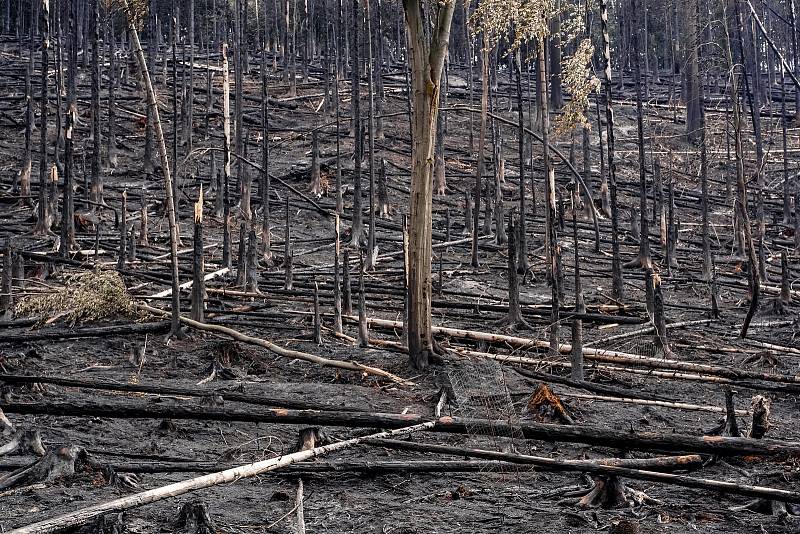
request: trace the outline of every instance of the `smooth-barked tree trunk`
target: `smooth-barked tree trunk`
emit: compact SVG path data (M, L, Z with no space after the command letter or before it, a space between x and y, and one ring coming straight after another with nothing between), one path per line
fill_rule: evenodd
M419 369L427 368L429 356L433 348L431 321L431 292L433 160L441 74L448 47L450 29L456 0L447 0L439 5L435 26L428 42L424 26L422 0L403 0L408 33L409 53L413 93L412 130L412 165L409 240L408 324L407 329L410 361L413 366Z

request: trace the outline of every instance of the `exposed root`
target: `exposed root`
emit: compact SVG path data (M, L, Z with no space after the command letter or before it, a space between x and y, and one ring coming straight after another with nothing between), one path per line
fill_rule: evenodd
M523 416L539 422L551 423L556 422L570 425L575 423L561 401L546 384L540 383L523 410Z
M743 364L755 365L773 368L777 366L779 362L773 351L765 350L750 355L743 360Z
M765 311L770 315L787 316L791 314L790 305L792 301L788 301L788 302L781 297L775 297L769 301Z
M578 503L579 506L586 508L598 508L609 509L627 506L624 483L617 476L611 476L607 477L598 477L594 479L594 486Z
M241 377L231 368L223 366L216 357L210 365L208 370L209 374L207 377L199 381L196 385L200 385L208 383L216 379L227 380L235 380Z
M44 456L46 452L41 440L41 437L38 430L20 430L15 432L11 440L0 448L0 456L11 454L17 454L21 455L32 454L38 456Z
M779 501L764 499L755 499L742 506L731 507L730 509L734 511L749 511L761 514L775 516L785 518L791 518L800 516L800 506L793 504Z
M135 489L139 487L140 481L139 477L134 473L119 473L109 466L104 466L102 472L107 485L113 486L120 489L129 490Z
M15 470L0 478L0 490L3 490L23 485L29 485L42 482L49 483L72 477L81 467L81 460L86 457L84 449L74 445L66 445L49 451L35 463L29 466Z
M197 500L185 503L181 508L176 523L177 531L189 534L215 534L216 530L207 507L203 501Z
M309 427L300 430L298 433L298 440L294 449L295 452L307 450L330 443L331 441L329 437L323 430L318 427Z
M6 417L2 409L0 409L0 435L9 435L14 433L14 427L10 420Z
M95 521L79 530L79 534L123 534L128 530L123 520L123 512L119 513L109 513L98 517Z
M639 523L635 521L626 519L621 519L621 520L612 522L609 530L609 534L639 534Z
M507 331L519 331L524 329L527 330L534 331L534 329L526 320L520 317L514 321L509 315L495 322L496 327L503 329Z

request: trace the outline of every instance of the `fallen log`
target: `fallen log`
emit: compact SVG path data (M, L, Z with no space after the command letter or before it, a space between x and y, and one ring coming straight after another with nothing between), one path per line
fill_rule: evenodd
M554 442L573 442L631 450L678 451L732 456L747 455L800 457L800 443L773 439L757 439L716 436L700 436L672 433L636 432L611 429L604 426L582 425L565 425L530 422L511 424L503 420L467 419L452 417L440 417L430 431L465 434L470 429L502 435L522 434L525 438ZM131 418L233 421L272 424L328 425L356 428L399 428L427 421L426 417L416 414L404 414L277 409L261 410L175 405L171 406L157 405L142 402L123 404L118 403L66 402L20 402L0 401L0 408L7 413L26 415L85 416L127 419Z
M27 332L20 334L0 334L0 343L24 343L34 341L66 339L84 338L134 334L157 333L167 332L170 325L168 321L147 323L137 323L96 327L88 327L64 329Z
M513 453L417 442L404 440L384 439L367 440L366 444L394 449L480 458L485 460L503 463L528 464L546 468L551 467L546 463L542 463L541 459L548 460L542 457ZM704 465L701 455L663 456L647 458L604 458L585 460L557 460L557 466L573 466L596 465L624 467L634 469L644 469L660 471L689 470L700 468Z
M224 400L249 404L277 407L318 410L367 411L363 408L328 404L320 402L273 397L261 392L257 393L244 393L219 389L205 389L196 387L192 388L176 386L125 383L106 381L77 379L47 376L31 376L0 374L0 383L18 384L23 383L29 384L33 383L59 385L59 386L111 391L116 391L205 398L206 397L220 397Z
M301 360L323 366L349 370L389 379L394 382L406 385L412 385L409 381L381 369L365 365L352 361L344 361L334 360L303 352L286 348L266 340L250 336L228 327L203 323L181 316L180 317L181 322L196 329L226 336L241 342L262 347L277 355L288 358ZM172 313L143 304L134 304L138 308L162 316L168 316Z
M728 482L628 467L621 463L585 460L560 460L551 458L527 455L504 453L494 451L429 444L423 444L406 441L389 439L371 439L366 441L368 444L390 448L431 452L481 458L490 460L502 458L504 461L532 465L554 470L585 472L600 475L621 477L702 489L724 493L743 495L777 500L783 502L800 503L800 492L767 487L746 485L735 482ZM675 462L687 461L691 456L682 458Z
M482 472L487 470L498 471L509 470L516 462L497 460L399 460L377 461L365 460L359 461L301 462L288 466L286 470L275 474L289 476L301 474L344 474L348 473L356 475L396 473ZM152 474L156 473L211 472L235 467L235 464L221 464L214 462L116 462L104 464L116 472L129 473ZM698 455L636 459L623 459L615 458L591 460L606 465L615 465L632 468L659 470L683 469L688 470L702 467L702 458ZM0 471L14 470L31 465L30 460L14 459L0 462Z
M702 411L714 413L726 413L726 409L721 406L700 405L680 402L669 402L657 400L617 397L594 395L588 395L562 392L558 394L563 397L602 402L624 403L648 406L653 406L692 411ZM736 409L735 414L745 416L750 413L746 410Z
M97 517L110 512L117 512L145 505L150 503L221 484L232 482L282 468L297 462L321 456L331 452L346 449L361 443L365 440L407 435L433 427L434 423L430 421L385 432L350 439L319 447L240 466L141 492L74 511L49 519L11 530L6 534L45 534L82 526Z
M628 364L648 368L695 372L736 380L740 379L795 384L800 384L800 376L779 375L767 373L763 373L712 365L692 363L669 359L651 358L638 355L602 349L583 348L584 359L607 363ZM549 349L550 343L548 341L469 330L434 326L431 332L461 339L505 345L523 349ZM404 324L400 321L371 318L367 322L372 326L399 330ZM524 364L523 357L494 355L497 360ZM572 344L559 344L559 353L570 354L572 350ZM355 320L354 316L344 316L349 320Z

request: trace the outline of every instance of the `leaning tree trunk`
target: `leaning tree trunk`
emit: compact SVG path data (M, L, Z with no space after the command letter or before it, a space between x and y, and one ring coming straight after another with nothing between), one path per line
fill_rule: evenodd
M413 366L421 370L427 367L429 357L433 349L431 313L432 205L432 180L434 148L441 74L448 47L449 35L455 4L453 0L440 4L429 43L426 38L422 5L422 0L403 0L403 4L408 32L409 53L414 103L412 114L412 166L410 208L408 307L408 322L407 329L410 361Z
M153 87L137 30L142 14L135 12L128 0L122 0L127 20L129 33L132 39L133 50L141 73L147 96L147 104L151 111L153 119L159 157L164 179L164 184L170 235L170 251L172 274L172 291L171 298L172 302L171 333L176 336L180 336L180 294L177 246L179 238L176 219L175 202L173 195L173 185L162 126L157 105L157 96Z
M732 72L731 89L731 96L733 112L734 144L736 158L737 193L736 212L735 216L744 231L744 237L748 260L750 299L750 304L740 334L741 338L745 338L751 321L758 307L760 292L760 278L758 272L758 262L754 245L750 223L744 167L744 157L742 143L742 123L739 90L739 72L734 68ZM736 1L734 1L735 22L739 45L739 56L743 56L742 43L742 17ZM734 66L729 39L728 50L729 64Z

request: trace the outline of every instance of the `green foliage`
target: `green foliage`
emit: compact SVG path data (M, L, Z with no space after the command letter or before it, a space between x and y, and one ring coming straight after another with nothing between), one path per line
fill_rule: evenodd
M591 127L585 114L589 104L589 94L599 91L600 81L593 73L591 66L591 61L593 49L590 39L586 38L578 43L575 53L562 59L562 83L571 96L570 100L565 104L556 122L555 126L557 133L564 133L576 127Z
M590 39L585 38L578 42L579 37L585 34L585 22L580 7L567 1L549 0L481 0L469 21L474 34L483 33L486 46L491 49L505 39L510 43L509 52L515 51L524 43L535 40L541 49L551 34L551 21L557 16L560 21L560 42L562 49L567 49L569 44L576 43L574 54L562 58L562 84L572 97L564 107L556 125L558 131L567 131L575 127L589 125L585 113L588 106L588 96L599 88L599 82L592 72L591 59L594 50Z
M71 323L90 321L114 317L132 317L136 315L136 309L121 277L116 271L95 271L79 273L66 277L65 286L52 293L30 296L18 303L16 307L17 314L26 315L48 315L57 314L65 316Z

